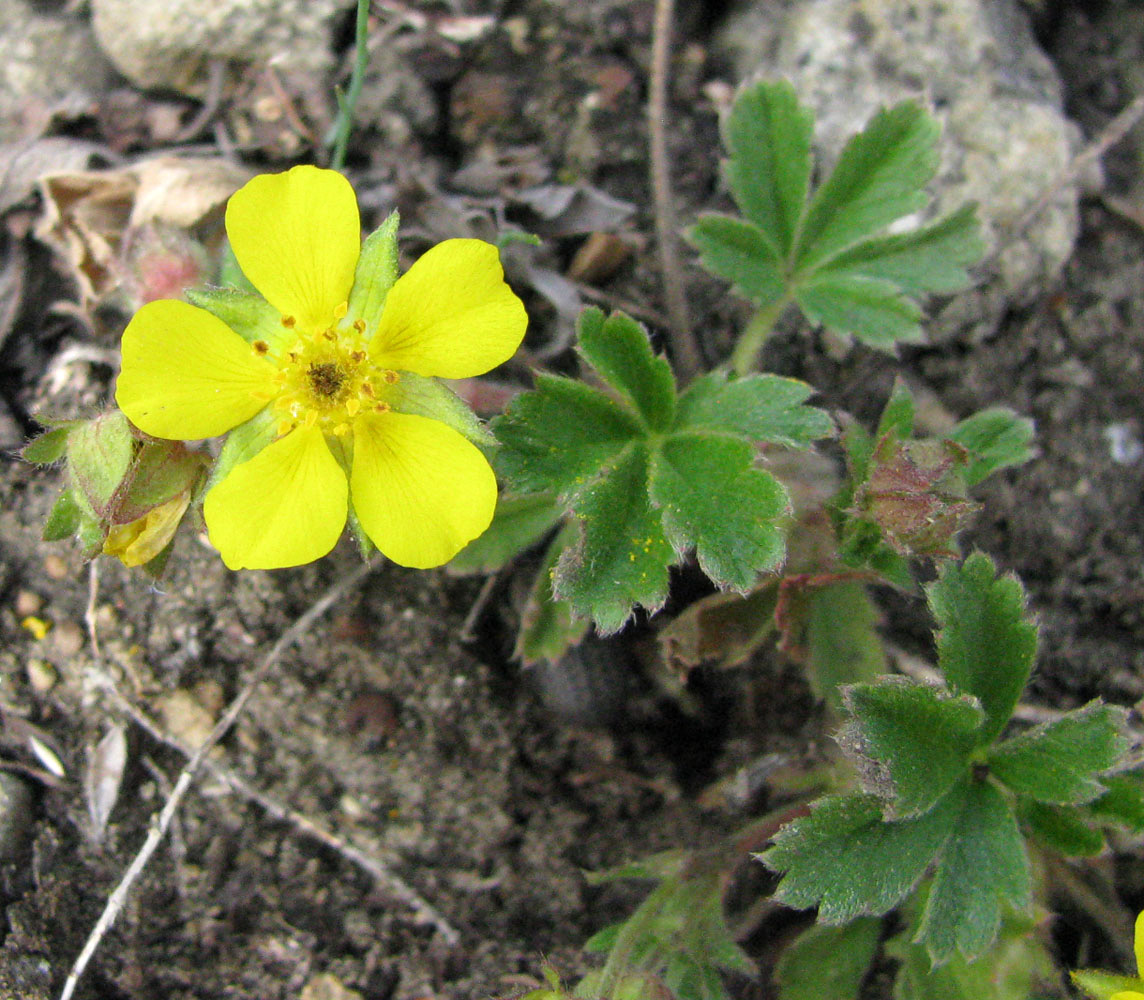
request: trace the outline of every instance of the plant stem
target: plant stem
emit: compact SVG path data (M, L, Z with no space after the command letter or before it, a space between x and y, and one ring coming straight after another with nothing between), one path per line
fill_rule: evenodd
M369 59L367 47L369 0L358 0L355 39L355 60L348 91L344 97L339 95L339 115L337 119L333 153L331 157L330 168L341 171L344 167L349 137L352 130L354 116Z
M787 294L756 311L742 333L732 353L731 361L735 373L741 376L748 374L755 369L758 355L779 320L791 302L791 297Z

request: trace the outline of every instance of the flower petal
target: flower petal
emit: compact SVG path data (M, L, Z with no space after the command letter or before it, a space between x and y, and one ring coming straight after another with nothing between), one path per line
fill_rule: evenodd
M266 447L250 460L239 465L205 495L204 514L211 540L230 569L270 569L304 564L324 556L334 547L345 525L348 507L348 487L346 476L331 453L319 428L299 428Z
M355 193L347 180L339 172L303 165L283 173L257 176L232 196L226 209L226 229L236 258L245 276L282 315L293 317L301 329L314 332L329 327L335 321L334 309L348 300L361 244L360 221Z
M498 490L494 474L481 452L452 428L428 418L391 412L362 418L355 422L351 491L356 514L367 535L384 555L401 566L427 568L445 563L490 525Z
M129 323L122 337L122 368L116 388L116 401L123 412L141 430L156 437L178 440L192 440L220 435L254 416L274 393L274 366L256 355L249 344L217 318L202 309L177 300L159 300L144 305Z
M497 248L487 242L471 239L452 239L432 247L389 289L379 326L369 347L372 360L382 367L445 378L464 378L482 374L511 357L523 338L528 319L523 304L504 281Z
M1141 911L1136 918L1134 930L1134 949L1137 966L1136 973L1139 978L1144 979L1144 911Z

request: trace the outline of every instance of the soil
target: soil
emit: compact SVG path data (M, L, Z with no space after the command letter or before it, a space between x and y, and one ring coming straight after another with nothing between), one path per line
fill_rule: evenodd
M579 948L593 932L630 912L642 891L632 882L590 889L581 875L669 848L702 846L746 823L766 798L743 804L701 794L744 762L775 751L796 760L825 741L821 714L796 668L767 653L734 673L695 672L684 704L639 677L626 642L609 647L582 676L522 675L501 622L514 585L503 579L487 604L480 581L380 566L312 626L274 668L211 761L246 783L244 794L210 772L199 778L77 988L83 1000L155 997L410 1000L503 996L522 990L546 959L573 981L593 963ZM319 595L359 564L348 540L320 564L295 570L231 575L192 530L183 535L160 583L101 559L96 582L71 546L42 544L38 534L61 483L59 470L33 468L8 455L0 471L0 1000L57 996L73 960L185 764L184 755L126 716L109 683L184 744L197 743L275 641ZM811 381L826 405L871 422L899 374L940 413L958 416L1003 403L1037 421L1037 459L989 482L977 495L984 508L965 537L1023 580L1043 630L1031 702L1066 709L1098 696L1131 707L1144 696L1143 418L1139 394L1144 354L1144 231L1123 207L1144 190L1139 130L1105 157L1107 190L1083 202L1083 231L1072 261L988 340L906 349L897 360L855 348L841 356L811 330L786 331L767 348L767 366ZM525 0L500 13L543 27L527 60L514 53L508 31L470 45L429 47L413 65L437 107L389 143L367 128L354 135L348 170L374 223L396 201L408 232L439 238L450 223L496 212L535 225L514 192L538 180L581 181L635 208L625 227L635 251L588 292L604 304L631 309L660 336L663 311L647 168L645 108L652 19L650 0L558 4ZM29 255L16 328L0 352L9 448L38 408L63 417L92 412L109 393L121 316L104 313L82 324L57 303L76 296L61 262L11 225L6 240ZM1070 114L1092 138L1129 100L1135 54L1112 27L1135 3L1030 3L1044 45L1066 80ZM717 182L717 116L701 85L728 72L709 47L726 4L695 1L680 10L672 86L672 165L680 218L725 204ZM196 103L119 84L106 105L134 110L61 121L53 128L136 158L153 152L145 111L163 107L193 118ZM688 295L712 361L724 355L747 313L719 283L688 265ZM1062 964L1120 961L1092 914L1062 895L1055 938ZM884 594L885 634L898 645L926 650L931 626L919 604ZM1128 848L1095 867L1118 878L1109 906L1121 916L1144 905L1144 870ZM560 359L561 315L534 288L523 288L533 318L528 349ZM309 821L381 864L440 915L436 923L344 849L302 827ZM767 935L752 934L747 946L763 965L759 979L731 982L735 997L771 997ZM583 240L554 226L539 265L563 271ZM282 166L283 145L255 135L238 152L254 169ZM256 101L257 87L224 92L215 119L233 127ZM735 894L757 899L767 885L745 864ZM213 153L221 131L208 126L185 141ZM634 671L616 710L614 670ZM84 624L89 601L102 652L96 656ZM61 352L78 344L93 350L60 368ZM126 737L122 776L113 765L117 733ZM476 639L467 641L466 622L478 601ZM598 93L586 128L583 96ZM51 624L40 638L27 617Z

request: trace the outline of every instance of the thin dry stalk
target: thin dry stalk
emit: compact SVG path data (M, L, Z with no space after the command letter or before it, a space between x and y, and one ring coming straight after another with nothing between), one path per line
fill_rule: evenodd
M262 662L251 674L240 692L230 704L209 735L193 754L181 772L170 795L159 814L151 823L147 838L112 893L68 975L59 1000L70 1000L86 968L102 940L113 925L124 905L131 889L169 829L178 808L204 763L206 756L233 726L258 686L290 646L306 632L312 624L345 594L359 584L375 567L368 562L335 584L282 634ZM89 635L94 636L93 655L98 652L94 605L98 586L98 576L94 571L90 577L89 605L86 617Z
M651 180L655 207L657 247L666 303L670 322L670 339L675 370L681 382L686 383L703 369L703 362L689 319L683 274L678 258L676 236L677 231L667 146L667 88L674 2L670 0L656 0L653 28L652 54L648 109Z

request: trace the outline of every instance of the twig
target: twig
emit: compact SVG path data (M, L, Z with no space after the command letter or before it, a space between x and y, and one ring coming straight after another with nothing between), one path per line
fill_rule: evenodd
M131 888L142 872L165 835L180 804L191 786L207 755L229 730L243 711L259 684L277 663L288 648L302 636L311 625L348 591L359 584L375 567L367 562L334 585L282 634L262 662L251 674L240 692L233 700L207 737L197 749L181 772L171 793L159 815L152 820L147 838L111 895L68 975L59 1000L70 1000L83 973L103 938L113 925L123 907ZM94 631L94 613L88 623L89 634ZM93 573L90 579L97 583L98 577Z
M459 943L459 933L437 909L387 868L384 862L354 846L309 818L256 788L229 769L207 757L202 763L203 770L213 778L225 784L233 793L254 803L275 819L288 824L301 834L317 841L357 866L373 878L385 892L408 907L419 922L433 926L450 947ZM193 753L173 736L158 726L119 690L109 675L105 673L103 679L108 692L125 714L153 739L188 757Z
M655 206L657 247L670 326L673 361L681 382L686 383L703 369L702 357L690 323L682 274L676 250L676 223L668 157L666 129L667 113L667 83L674 1L670 0L656 0L653 28L652 54L648 109L651 181Z
M1088 146L1073 158L1065 168L1045 189L1037 199L1010 228L1007 238L987 259L986 263L995 260L1001 252L1022 236L1035 219L1049 206L1060 190L1073 181L1086 169L1120 141L1144 116L1144 94L1134 100L1108 123Z

